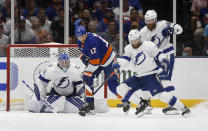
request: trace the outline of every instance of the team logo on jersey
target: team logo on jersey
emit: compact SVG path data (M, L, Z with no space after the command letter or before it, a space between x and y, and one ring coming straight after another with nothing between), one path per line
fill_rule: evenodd
M54 82L54 86L58 88L62 88L63 89L68 87L70 83L70 82L67 78L69 77L64 77L60 78L57 78Z
M135 57L135 63L133 64L138 65L139 65L144 62L144 61L146 58L146 56L143 52L142 50L142 52L137 54Z
M161 44L161 41L159 37L157 37L157 34L155 35L151 38L151 41L155 43L157 46L159 48Z

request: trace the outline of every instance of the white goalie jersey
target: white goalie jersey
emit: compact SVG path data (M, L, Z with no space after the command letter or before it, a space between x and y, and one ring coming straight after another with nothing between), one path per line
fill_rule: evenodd
M54 62L45 69L40 75L36 83L38 85L40 92L41 96L45 96L46 94L46 87L50 85L51 85L58 94L62 96L67 96L71 95L74 91L74 89L77 93L84 85L82 81L80 68L74 64L72 63L70 63L69 69L65 71L61 69L58 65L58 62ZM49 84L50 83L52 84Z
M127 66L130 61L131 61L132 66L136 76L139 77L152 74L159 73L162 71L157 68L158 67L154 60L155 58L159 60L160 61L164 60L162 59L167 59L167 56L162 53L161 52L155 45L153 42L149 41L144 41L140 47L136 49L131 46L133 45L130 44L125 47L125 51L122 58L124 58L119 61L119 65L120 63L121 67L123 67Z
M169 26L170 27L174 29L174 34L181 34L183 30L181 26L177 24L171 23L164 20L160 21L159 20L156 24L155 30L154 28L152 31L147 28L147 26L146 26L140 30L141 38L142 41L150 41L154 42L154 43L158 48L162 50L162 51L171 47L172 47L172 44L170 44L170 37L168 36L169 37L164 37L162 34L163 29ZM172 52L168 52L170 53L174 53L174 50L170 51Z

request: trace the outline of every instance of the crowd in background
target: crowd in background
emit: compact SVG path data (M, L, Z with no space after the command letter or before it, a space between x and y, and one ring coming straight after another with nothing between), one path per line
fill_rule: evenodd
M15 0L14 17L15 21L14 28L15 44L37 44L54 42L59 43L64 43L64 0ZM76 44L76 39L74 31L77 26L84 25L88 32L97 33L111 44L118 55L119 49L119 0L69 0L69 31L68 44ZM208 56L208 0L177 0L177 23L183 26L184 32L180 35L177 36L177 56ZM154 9L158 14L158 20L164 19L168 21L172 21L172 0L123 0L123 44L124 46L128 44L128 34L131 29L137 29L139 30L145 26L144 17L145 12L150 9ZM6 48L9 43L10 45L11 15L11 0L0 0L0 56L6 56Z

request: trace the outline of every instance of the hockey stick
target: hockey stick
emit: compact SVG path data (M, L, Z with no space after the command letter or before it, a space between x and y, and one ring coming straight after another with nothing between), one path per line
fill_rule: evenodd
M48 107L48 109L54 113L57 113L58 112L58 108L56 109L54 109L51 105L47 100L47 99L44 98L40 96L40 101L44 103L43 104L47 107ZM31 86L29 86L23 79L22 82L28 89L34 93L35 93ZM36 88L38 88L37 86ZM34 86L34 88L35 88L35 87Z
M102 88L102 87L113 75L117 73L117 70L115 68L114 71L106 78L104 82L102 82L100 86L91 94L94 95Z

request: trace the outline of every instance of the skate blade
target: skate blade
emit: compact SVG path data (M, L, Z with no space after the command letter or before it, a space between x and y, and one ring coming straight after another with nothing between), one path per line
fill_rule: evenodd
M138 118L141 117L146 114L150 114L150 112L151 112L153 108L149 106L147 107L146 108L144 111L137 114L136 115Z
M191 116L191 112L187 113L183 115L181 115L185 118L187 118Z
M94 110L91 110L85 114L89 115L95 115L95 111Z
M126 112L123 113L126 115L128 115L130 110L130 109Z
M152 107L148 107L144 110L148 110L146 112L147 116L148 114L152 114L153 107L152 109Z
M167 111L167 112L163 114L167 115L179 115L179 112L177 111Z

